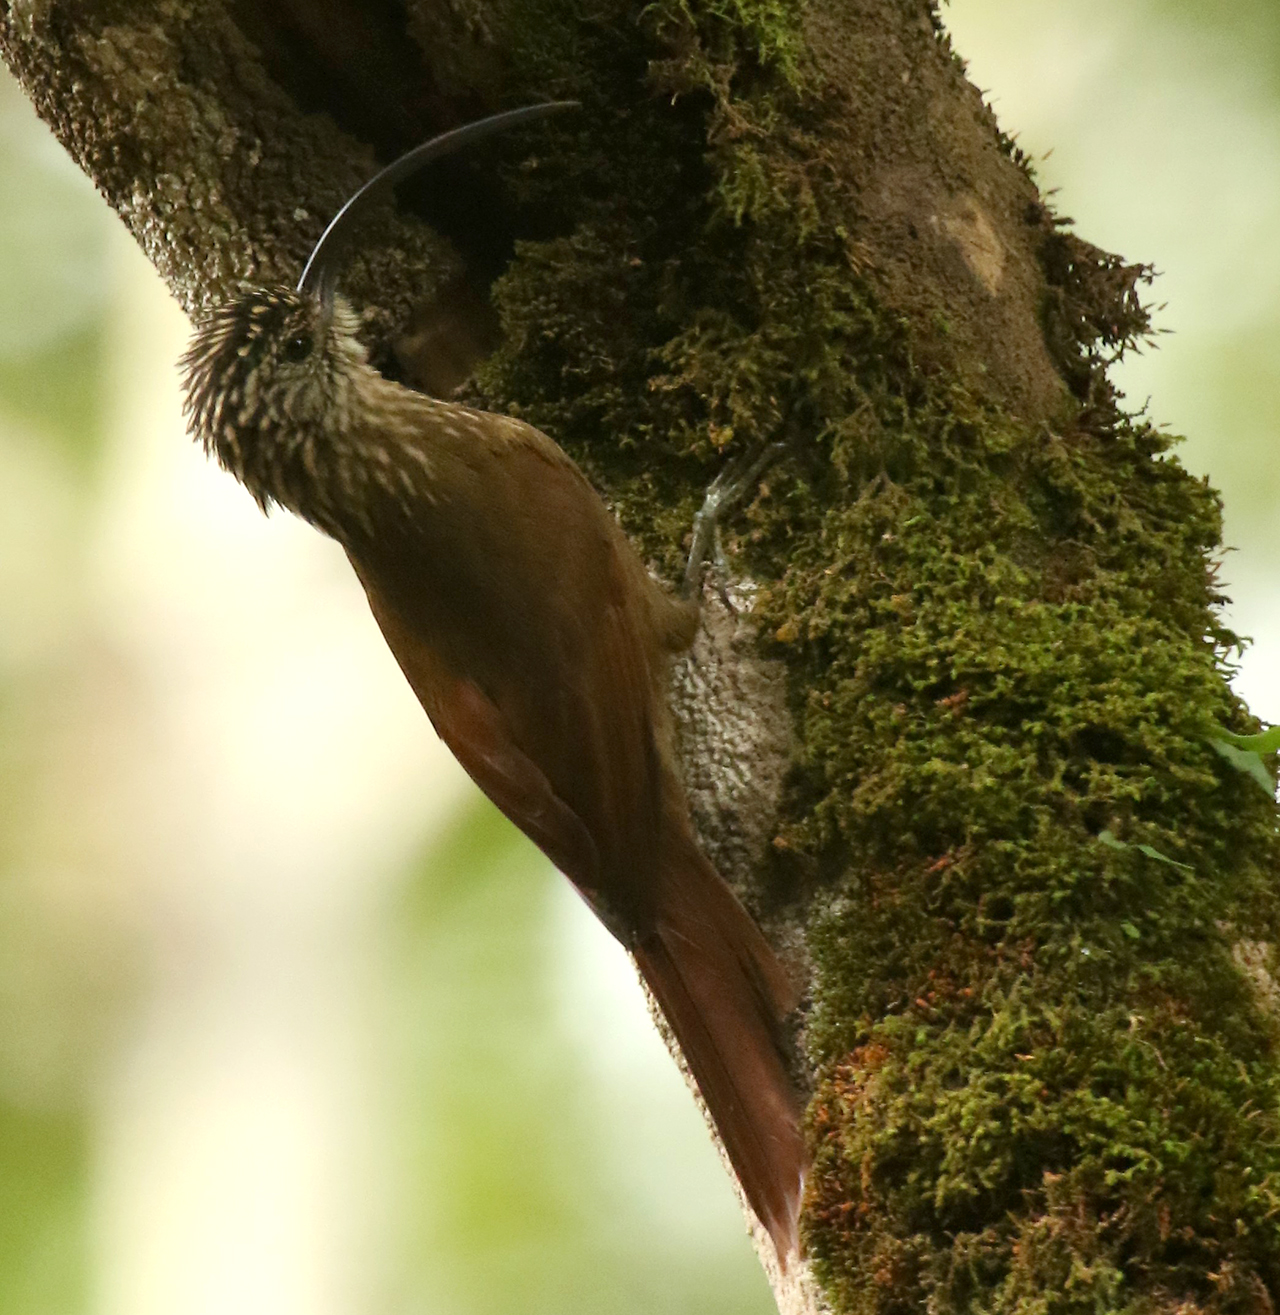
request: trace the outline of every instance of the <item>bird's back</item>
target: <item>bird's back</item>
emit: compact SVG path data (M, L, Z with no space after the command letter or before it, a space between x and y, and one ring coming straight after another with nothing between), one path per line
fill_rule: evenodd
M544 775L550 791L581 823L592 840L599 869L593 880L608 891L613 917L636 929L646 925L663 820L666 667L669 650L687 639L693 616L651 580L613 518L576 466L550 439L518 421L429 402L430 437L422 446L438 496L400 534L384 535L367 549L347 548L393 651L446 740L459 679L474 685L501 717L501 734ZM472 748L451 745L479 781ZM591 874L569 872L582 885L592 884ZM507 809L519 826L530 820Z

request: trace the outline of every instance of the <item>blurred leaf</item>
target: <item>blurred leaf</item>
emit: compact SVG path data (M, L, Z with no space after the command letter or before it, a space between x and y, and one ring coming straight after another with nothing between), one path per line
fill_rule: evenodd
M95 324L104 312L106 288L106 228L110 215L91 184L59 146L7 73L0 81L0 177L4 198L0 211L0 334L0 360L19 363L50 350L56 343Z
M1250 735L1235 734L1219 727L1215 732L1216 739L1234 746L1239 749L1250 751L1257 754L1272 754L1280 752L1280 726L1275 726L1266 731Z
M23 1110L9 1104L0 1104L0 1315L79 1315L87 1307L86 1264L88 1250L86 1125L82 1117L70 1113Z
M0 356L0 409L8 416L23 422L56 441L60 449L83 471L87 469L100 448L100 419L102 392L103 325L89 324L51 342L23 359Z
M1149 845L1143 844L1137 844L1132 846L1145 856L1186 871L1195 871L1191 865L1172 859Z
M1099 833L1097 838L1100 843L1117 850L1135 849L1145 856L1185 871L1195 871L1191 865L1172 859L1149 845L1141 843L1133 844L1121 841L1108 829ZM1127 935L1137 936L1136 928L1130 931L1128 923L1124 927Z
M1238 60L1252 62L1271 71L1273 88L1280 95L1280 7L1271 0L1233 0L1206 5L1203 0L1145 0L1146 22L1168 25L1179 24L1194 31L1203 41L1206 37Z
M765 1315L773 1307L762 1275L738 1231L724 1247L683 1251L612 1176L635 1131L601 1103L594 1074L584 1069L582 1052L563 1024L552 985L562 950L552 918L562 877L489 803L477 801L424 859L394 914L397 1030L401 1041L404 1145L403 1263L390 1309L450 1311L455 1315L650 1315Z
M1224 490L1232 533L1251 541L1266 538L1273 528L1275 508L1280 499L1280 464L1277 460L1280 406L1280 321L1271 309L1263 316L1252 315L1204 343L1190 378L1174 381L1186 392L1182 413L1192 430L1194 443L1203 445L1203 460L1212 467L1215 485ZM1254 277L1262 288L1276 283L1274 266L1254 269ZM1276 205L1274 197L1263 192L1256 201L1264 215Z
M1228 737L1225 732L1210 739L1211 746L1236 770L1246 774L1255 781L1268 797L1274 799L1276 788L1275 783L1259 752L1242 748L1234 741L1248 739L1260 739L1264 737ZM1272 748L1265 752L1275 752Z
M53 439L83 466L85 457L96 450L102 386L101 369L107 286L107 233L114 218L89 181L65 153L8 74L0 71L0 271L0 409Z

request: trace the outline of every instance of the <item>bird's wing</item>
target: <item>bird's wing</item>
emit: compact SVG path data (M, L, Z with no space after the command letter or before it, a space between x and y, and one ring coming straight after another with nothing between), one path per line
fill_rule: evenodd
M508 421L499 439L460 431L456 444L436 443L430 450L444 494L428 504L401 539L348 549L384 635L437 729L478 784L598 906L602 895L612 930L644 931L651 922L654 875L659 853L665 775L656 741L664 708L657 684L669 645L654 632L652 593L659 593L605 507L570 460L538 432Z
M369 591L371 608L392 652L439 735L481 790L565 872L581 885L592 890L597 882L599 864L595 844L580 818L557 796L546 776L534 762L516 746L502 712L474 681L445 672L434 653Z
M658 745L659 719L664 718L666 644L653 633L651 594L660 593L617 525L576 467L556 468L554 457L532 443L508 452L503 469L544 510L543 534L537 557L526 550L519 568L511 562L508 572L527 571L522 588L533 600L539 616L526 623L548 659L533 672L512 663L491 689L518 743L534 758L558 796L583 820L599 854L601 891L615 935L620 924L632 934L649 930L660 854L665 776Z

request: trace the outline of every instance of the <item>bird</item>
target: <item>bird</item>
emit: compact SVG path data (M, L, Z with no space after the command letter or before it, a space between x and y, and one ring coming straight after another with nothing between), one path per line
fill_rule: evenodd
M550 102L491 116L425 142L374 176L346 203L317 244L296 286L252 287L204 313L181 363L188 428L207 453L244 486L265 512L278 506L303 518L344 548L387 644L439 736L483 792L567 877L611 934L629 951L679 1046L750 1208L767 1232L784 1269L799 1252L798 1225L806 1166L801 1097L788 1054L787 1027L799 994L761 930L699 846L679 772L667 686L672 658L690 646L700 621L697 605L657 583L584 473L553 439L518 418L433 397L385 377L371 365L356 310L336 289L336 253L348 244L353 218L401 178L449 149L573 104Z

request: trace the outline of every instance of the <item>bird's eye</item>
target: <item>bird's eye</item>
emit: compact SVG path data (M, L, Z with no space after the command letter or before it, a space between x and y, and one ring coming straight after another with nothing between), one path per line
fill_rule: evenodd
M299 334L292 337L286 342L282 353L285 360L291 362L300 362L306 359L312 349L312 338L306 334Z

